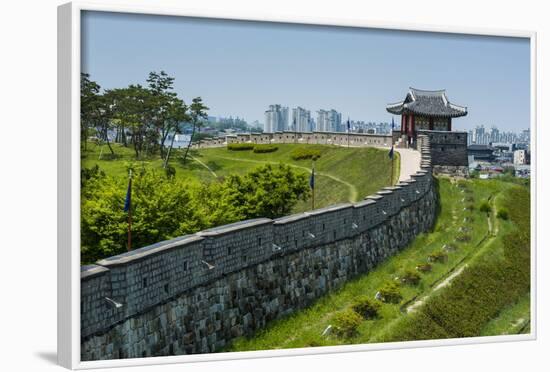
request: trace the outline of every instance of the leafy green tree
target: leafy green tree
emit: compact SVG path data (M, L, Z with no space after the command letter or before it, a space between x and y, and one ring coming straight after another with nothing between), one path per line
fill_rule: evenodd
M171 142L166 154L164 162L164 168L166 168L170 158L171 151L173 148L174 141L176 135L181 133L181 129L180 122L190 121L190 117L188 113L188 108L186 104L181 100L176 97L173 97L168 106L167 111L167 121L171 130L173 131Z
M134 170L132 202L132 240L135 247L141 247L178 236L196 232L207 228L258 217L276 218L288 214L300 198L307 198L309 189L306 175L295 171L290 167L285 165L274 166L268 165L259 168L243 176L235 175L221 181L204 184L188 181L149 170ZM97 167L82 170L81 183L81 220L82 262L88 263L126 251L127 227L127 215L123 210L127 184L126 180L109 177Z
M133 180L132 207L132 240L135 247L141 247L178 236L197 231L208 227L201 215L197 214L193 199L193 191L189 184L173 177L169 178L151 171L136 171ZM82 263L89 263L110 256L126 252L127 226L127 215L123 210L126 188L126 183L104 175L101 170L86 170L85 184L82 190L81 219Z
M192 133L187 147L183 159L183 163L185 164L195 131L198 126L202 125L202 121L207 118L207 112L209 108L203 104L201 97L197 97L192 100L192 103L189 108L189 115L192 126Z
M107 91L105 92L112 97L112 118L129 131L134 148L136 158L140 159L145 152L152 147L158 146L158 132L150 126L152 113L154 112L153 106L153 102L150 90L145 88L139 85L131 85L126 88L119 88Z
M248 218L255 218L260 217L277 218L291 213L291 210L298 200L307 200L310 192L307 177L304 173L300 173L293 171L290 165L280 164L276 166L266 165L258 168L242 177L230 175L226 181L229 187L236 191L229 196L235 205L241 205L246 209L242 212Z
M159 73L154 71L149 73L147 81L149 90L151 94L150 99L151 116L152 124L159 133L160 141L160 154L161 158L165 159L165 142L169 134L174 131L178 125L178 121L173 120L171 116L175 111L171 107L178 103L183 103L177 96L173 89L174 78L169 76L164 70Z
M87 148L87 143L90 133L90 128L93 126L99 112L98 110L100 105L100 85L90 79L90 75L86 73L81 73L80 80L80 103L81 107L80 111L81 125L81 137L82 147L85 152Z

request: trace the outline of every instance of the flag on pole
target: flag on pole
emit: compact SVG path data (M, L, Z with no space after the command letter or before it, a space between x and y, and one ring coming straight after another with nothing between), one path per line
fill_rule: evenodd
M124 208L124 212L128 212L130 210L131 206L131 176L130 174L129 180L126 197L125 200Z
M347 125L347 130L349 134L351 127L349 118L348 116Z
M394 149L393 144L390 150L388 155L389 157L389 158L393 160L394 153Z
M315 173L314 166L312 166L312 169L309 182L310 183L310 187L313 191L315 184Z
M392 115L392 131L393 131L395 127L394 118Z

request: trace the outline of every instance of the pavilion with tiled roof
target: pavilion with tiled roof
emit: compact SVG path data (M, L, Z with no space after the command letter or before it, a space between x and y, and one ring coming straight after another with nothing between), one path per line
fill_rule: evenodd
M451 121L455 118L467 115L467 107L451 103L447 97L445 90L422 90L411 87L404 100L399 102L388 104L385 109L390 113L397 115L401 115L401 135L406 135L409 142L413 141L416 136L416 130L452 131Z

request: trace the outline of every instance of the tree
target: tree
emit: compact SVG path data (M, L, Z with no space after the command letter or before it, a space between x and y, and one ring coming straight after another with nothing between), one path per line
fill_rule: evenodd
M113 110L114 106L113 104L112 97L108 94L104 94L98 97L97 112L94 118L94 126L99 138L106 143L112 155L116 155L111 145L109 137L109 130L113 128Z
M151 98L151 91L139 85L131 85L126 88L119 88L107 91L106 94L110 95L112 104L112 116L125 130L128 129L135 150L136 158L140 159L148 147L157 147L158 133L149 125L151 121L153 100Z
M90 75L86 73L81 73L80 85L80 100L81 136L81 140L84 151L87 149L87 143L89 136L89 130L92 126L98 114L98 109L100 97L99 93L101 88L100 85L90 79Z
M207 112L209 108L203 104L201 97L197 97L193 99L192 103L189 108L189 115L192 126L193 124L192 132L186 151L183 158L183 162L185 165L186 160L192 141L195 131L197 127L202 121L202 120L207 118Z
M259 217L276 218L290 214L295 204L300 200L306 200L309 196L310 190L307 177L304 173L300 173L292 170L290 166L283 164L277 166L267 165L259 167L242 177L240 176L230 175L226 181L228 186L231 191L228 196L232 204L243 208L242 213L246 219Z
M176 135L181 133L180 127L180 123L185 121L189 121L191 116L187 113L188 109L184 102L176 97L174 97L168 107L167 114L167 120L170 124L170 128L172 128L173 132L172 138L164 162L163 167L166 168L169 161L171 152Z
M173 83L175 79L163 71L159 73L153 71L149 73L147 81L149 90L151 94L151 105L150 103L152 124L159 133L160 141L160 157L165 159L165 142L170 132L173 132L179 123L172 118L170 114L175 112L169 108L177 101L183 102L177 99L177 95L173 90Z

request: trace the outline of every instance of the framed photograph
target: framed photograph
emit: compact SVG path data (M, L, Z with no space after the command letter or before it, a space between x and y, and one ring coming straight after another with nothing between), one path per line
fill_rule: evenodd
M528 340L536 338L534 210L536 199L535 33L390 25L322 19L253 17L123 5L72 2L58 8L58 206L58 352L60 365L77 369L479 343Z

